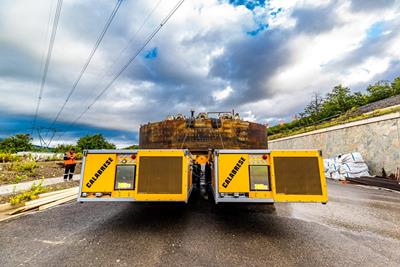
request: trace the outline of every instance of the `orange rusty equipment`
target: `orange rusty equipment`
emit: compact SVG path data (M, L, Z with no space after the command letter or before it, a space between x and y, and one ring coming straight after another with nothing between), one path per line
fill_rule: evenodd
M200 113L196 118L192 111L192 116L187 118L179 114L176 116L169 116L166 120L142 125L140 129L139 148L144 149L189 149L192 153L201 152L206 152L210 149L267 149L267 134L266 126L256 123L245 121L240 119L238 114L223 112L217 112L217 118L208 117L210 113Z

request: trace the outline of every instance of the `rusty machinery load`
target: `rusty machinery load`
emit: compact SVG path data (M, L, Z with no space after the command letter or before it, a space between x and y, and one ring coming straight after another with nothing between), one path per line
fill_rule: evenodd
M226 202L245 203L304 202L328 202L321 152L317 150L267 150L266 125L241 120L238 114L231 112L217 112L199 113L196 117L193 110L188 118L181 114L174 116L168 116L167 120L141 125L139 150L85 150L84 155L79 196L78 201L176 201L187 202L192 192L202 192L216 203Z
M181 114L174 116L168 116L166 120L162 121L145 124L140 127L139 148L146 149L188 149L192 152L205 152L211 149L267 149L266 125L245 121L240 119L239 114L235 114L234 111L230 112L217 112L199 113L195 118L193 110L190 117L186 117Z

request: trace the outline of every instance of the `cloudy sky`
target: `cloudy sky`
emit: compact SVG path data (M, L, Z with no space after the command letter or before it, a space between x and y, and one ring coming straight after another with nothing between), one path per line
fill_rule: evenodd
M189 110L204 111L236 110L247 120L273 124L282 119L288 120L302 109L314 92L325 93L339 83L349 86L355 91L364 90L367 84L380 80L390 80L400 75L400 2L393 0L312 1L186 0L174 15L123 74L73 127L68 127L88 106L127 61L143 44L146 38L172 9L177 1L167 0L148 1L124 0L96 53L54 127L65 134L57 133L52 144L74 142L77 137L92 133L101 133L120 147L138 142L138 130L141 124L164 119L169 114L189 114ZM57 0L11 0L1 2L0 19L0 138L17 133L30 133L39 93L45 57L56 7ZM90 1L64 0L55 41L37 121L37 127L49 127L70 91L115 5L117 0ZM39 140L35 133L35 144Z

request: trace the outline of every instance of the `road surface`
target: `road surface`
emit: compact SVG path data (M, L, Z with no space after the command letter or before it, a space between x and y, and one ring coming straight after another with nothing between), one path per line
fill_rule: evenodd
M400 266L400 193L353 185L345 185L335 182L329 181L328 185L330 200L327 205L317 204L277 204L275 213L268 212L268 208L252 207L240 208L229 206L214 206L205 201L195 203L188 205L156 205L146 206L129 203L71 203L40 212L33 213L10 221L0 223L0 266L179 266L362 266Z

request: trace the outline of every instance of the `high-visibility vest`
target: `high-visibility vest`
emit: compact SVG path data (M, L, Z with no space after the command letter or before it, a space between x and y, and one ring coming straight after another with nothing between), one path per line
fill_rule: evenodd
M65 155L64 159L64 163L65 165L69 165L76 164L76 159L75 161L76 154L74 153L70 154L72 153L68 152ZM73 157L75 158L72 158Z

